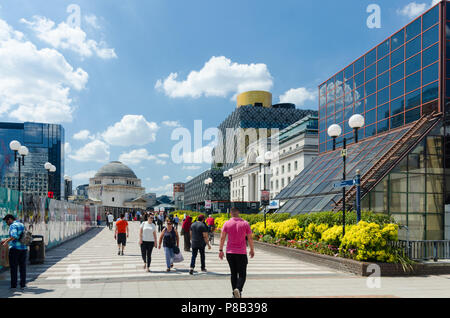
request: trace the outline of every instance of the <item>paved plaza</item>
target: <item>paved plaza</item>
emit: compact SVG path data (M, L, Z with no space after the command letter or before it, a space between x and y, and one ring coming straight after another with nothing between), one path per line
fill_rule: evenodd
M206 257L207 274L200 271L200 260L198 256L196 270L193 276L189 275L190 254L182 250L183 239L180 235L180 245L184 258L184 262L176 264L173 272L167 274L163 249L153 251L152 258L151 273L144 272L138 241L139 222L132 222L130 226L130 234L124 256L117 255L117 246L113 237L113 232L104 227L96 228L83 235L47 252L45 265L28 265L28 288L24 291L9 292L9 272L0 273L0 297L63 297L80 298L84 297L129 298L143 297L158 298L231 298L231 292L228 263L218 258L218 239L211 250L207 250ZM381 278L380 288L368 288L375 285L371 279L364 278L263 251L256 248L254 259L249 259L247 282L242 296L250 298L283 297L450 297L450 275L421 277Z

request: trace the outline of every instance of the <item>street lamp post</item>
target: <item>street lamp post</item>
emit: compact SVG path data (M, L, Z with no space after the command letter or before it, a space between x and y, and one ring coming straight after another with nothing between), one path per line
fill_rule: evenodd
M207 187L207 200L210 200L210 187L213 182L213 179L211 178L207 178L209 179L205 179L204 182L204 183Z
M18 190L20 193L21 189L21 166L24 166L25 161L24 158L29 154L29 150L26 146L22 146L19 141L15 140L14 140L10 142L10 149L14 151L14 156L15 162L18 162ZM19 154L19 156L16 155Z
M267 186L266 177L266 166L268 166L270 172L271 159L272 161L273 156L272 152L268 151L263 155L257 157L256 160L258 164L259 162L260 168L260 173L261 171L261 167L263 167L263 191L267 191L267 189L266 184ZM264 205L264 228L266 228L266 221L267 205Z
M348 123L350 127L354 130L354 138L356 144L358 141L358 130L364 126L364 117L358 114L355 114L350 118ZM336 124L332 124L328 129L328 134L333 140L333 151L336 150L336 138L342 134L342 128ZM346 149L347 143L347 138L344 137L343 140L342 159L343 157L343 168L342 181L345 182L346 180L346 165L347 147ZM345 221L346 205L345 198L346 188L344 185L342 188L343 200L342 198L343 206L343 215L342 219L343 225L343 237L345 234Z
M47 161L44 165L44 167L47 171L47 197L48 197L50 186L50 173L54 173L56 171L56 167L50 163L48 162Z
M235 169L231 168L228 170L223 172L223 175L225 178L229 178L230 186L230 207L231 205L231 197L232 191L231 193L232 181L232 175L234 174L234 170ZM227 209L227 214L228 220L229 218L229 216L230 208Z

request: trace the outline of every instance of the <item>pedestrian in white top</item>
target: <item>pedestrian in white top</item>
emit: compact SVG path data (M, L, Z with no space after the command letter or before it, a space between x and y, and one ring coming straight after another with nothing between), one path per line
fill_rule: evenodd
M144 262L144 270L150 272L151 256L153 248L156 247L157 249L157 238L156 233L157 229L154 223L153 224L154 215L150 214L148 217L147 222L144 222L141 224L139 233L142 257Z
M110 212L107 217L108 219L108 226L110 230L112 230L114 221L114 217Z

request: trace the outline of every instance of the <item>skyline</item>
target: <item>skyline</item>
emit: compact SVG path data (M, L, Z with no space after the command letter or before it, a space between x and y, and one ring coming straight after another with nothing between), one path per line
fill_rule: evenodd
M376 1L381 9L381 29L369 29L365 23L370 14L365 10L372 2L339 4L328 0L324 11L322 3L286 1L279 8L277 3L266 1L255 8L252 2L239 4L239 16L236 9L238 2L216 3L201 1L191 4L154 1L145 4L98 1L36 1L30 4L25 1L2 1L0 9L0 76L6 80L0 82L0 121L34 121L60 123L65 128L66 138L65 174L71 176L75 186L82 184L107 162L119 160L131 167L142 181L147 192L155 192L159 195L172 193L172 182L183 182L208 168L209 164L176 164L170 161L171 148L177 143L169 138L174 128L183 126L193 132L194 120L203 120L203 129L217 127L235 108L235 95L246 90L263 89L273 92L273 102L294 102L298 107L317 110L317 86L330 76L387 37L436 2ZM80 27L71 28L69 19L73 13L66 11L72 3L80 8ZM337 39L327 32L337 21L347 35ZM339 19L340 12L346 12L348 19Z

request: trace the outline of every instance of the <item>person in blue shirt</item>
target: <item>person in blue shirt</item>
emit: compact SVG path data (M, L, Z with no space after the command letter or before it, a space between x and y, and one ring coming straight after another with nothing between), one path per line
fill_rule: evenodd
M20 284L22 290L26 287L26 266L27 250L27 246L19 242L21 236L24 231L24 225L20 221L16 220L14 216L8 213L3 219L9 227L9 238L2 241L3 246L9 243L9 258L11 278L11 289L17 288L18 272L18 267L20 272Z

